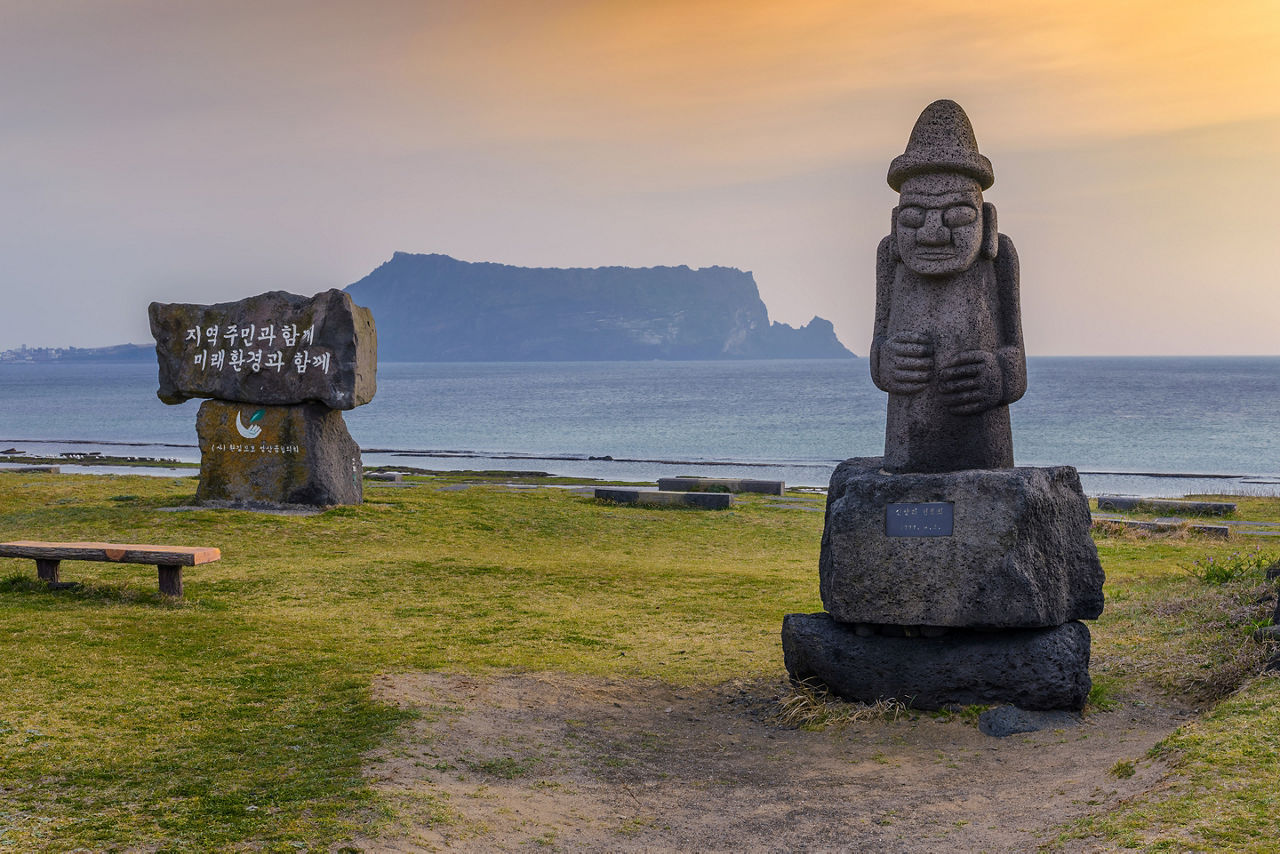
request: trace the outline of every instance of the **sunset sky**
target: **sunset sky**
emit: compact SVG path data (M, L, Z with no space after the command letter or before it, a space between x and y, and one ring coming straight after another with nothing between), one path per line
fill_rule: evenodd
M352 283L400 250L527 266L724 265L752 271L773 319L800 325L816 314L832 319L843 343L865 356L871 333L875 250L896 199L884 176L923 106L937 98L953 98L967 110L997 178L987 196L1021 255L1025 339L1029 354L1280 354L1280 124L1280 0L1077 0L988 0L982 3L707 0L459 0L452 2L293 0L0 0L0 347L147 343L146 306L151 300L217 302L280 288L306 294Z

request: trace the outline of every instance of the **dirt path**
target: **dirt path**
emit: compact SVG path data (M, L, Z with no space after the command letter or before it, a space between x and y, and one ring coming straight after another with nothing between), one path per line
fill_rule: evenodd
M1074 727L995 739L982 735L972 722L918 714L813 732L783 728L773 718L784 683L739 683L706 688L676 688L656 682L607 681L548 674L477 677L413 674L379 678L375 690L380 699L420 710L423 716L406 727L400 742L371 756L366 772L378 790L390 797L402 817L382 837L357 841L367 851L459 850L745 851L1026 852L1054 839L1059 826L1156 785L1165 770L1157 763L1141 761L1134 776L1120 780L1107 772L1120 760L1140 760L1149 747L1187 718L1186 710L1130 698ZM1070 850L1108 850L1075 843Z

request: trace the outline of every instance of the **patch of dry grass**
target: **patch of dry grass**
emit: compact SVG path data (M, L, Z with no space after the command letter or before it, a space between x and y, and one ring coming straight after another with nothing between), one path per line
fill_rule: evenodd
M894 722L911 713L907 706L895 699L881 700L871 704L846 701L834 696L821 684L807 680L789 685L791 689L778 700L774 720L783 727L816 731L832 727L839 727L854 723L880 720Z

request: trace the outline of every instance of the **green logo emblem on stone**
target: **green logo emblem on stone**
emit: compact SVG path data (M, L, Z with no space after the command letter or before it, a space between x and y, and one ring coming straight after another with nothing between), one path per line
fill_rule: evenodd
M236 422L236 428L238 432L243 438L250 439L256 438L262 432L262 427L255 423L263 418L265 414L265 409L260 408L253 413L250 417L248 427L241 421L241 414L237 411Z

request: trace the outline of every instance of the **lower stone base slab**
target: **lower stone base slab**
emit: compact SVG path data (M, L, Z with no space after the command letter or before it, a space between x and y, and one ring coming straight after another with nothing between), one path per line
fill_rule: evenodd
M1082 709L1092 684L1089 677L1090 635L1084 623L1070 622L1053 628L989 631L955 629L938 638L911 637L859 636L850 625L835 622L828 613L785 615L781 637L786 668L793 681L817 681L842 698L869 703L892 698L919 710L978 704L1010 704L1027 710Z

